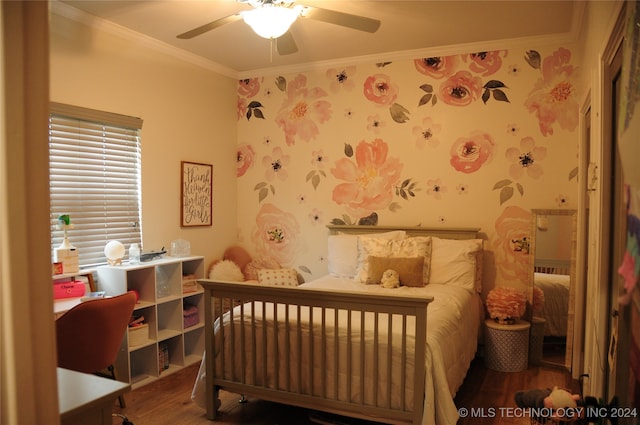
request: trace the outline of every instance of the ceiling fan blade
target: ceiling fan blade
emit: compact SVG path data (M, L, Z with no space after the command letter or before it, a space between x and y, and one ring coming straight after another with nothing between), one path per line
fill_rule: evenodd
M177 38L182 39L190 39L195 37L226 24L234 22L242 19L242 16L239 12L238 14L231 15L211 22L186 32L181 34L177 35Z
M296 53L298 50L296 43L290 31L288 31L280 37L276 39L275 44L276 42L276 49L280 55L286 55Z
M377 31L381 24L379 20L351 14L320 8L305 5L302 14L302 16L317 20L342 26L366 32L373 33Z

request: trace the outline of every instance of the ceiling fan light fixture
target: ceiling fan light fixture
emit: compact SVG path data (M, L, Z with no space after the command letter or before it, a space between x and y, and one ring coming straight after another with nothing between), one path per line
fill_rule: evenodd
M274 39L279 37L286 33L290 27L300 14L300 9L296 7L292 8L275 6L265 6L267 5L248 11L242 12L243 20L253 29L255 33L264 38L269 39Z

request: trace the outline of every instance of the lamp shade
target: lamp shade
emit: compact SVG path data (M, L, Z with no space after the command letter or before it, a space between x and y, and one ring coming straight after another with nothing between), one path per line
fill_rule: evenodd
M263 6L252 10L242 12L243 20L260 36L264 38L271 39L278 38L287 32L292 24L298 18L300 11L296 8L292 8L273 6Z

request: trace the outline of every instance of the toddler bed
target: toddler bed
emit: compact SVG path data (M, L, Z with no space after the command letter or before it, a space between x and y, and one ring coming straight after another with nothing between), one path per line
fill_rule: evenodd
M378 226L330 226L328 262L330 274L317 280L293 287L199 280L205 290L206 352L194 389L194 400L204 399L208 418L213 420L218 414L218 390L222 389L252 397L348 416L395 424L455 424L459 418L453 399L475 355L483 310L479 295L482 271L482 240L478 239L478 229L387 228ZM403 285L396 289L383 288L375 278L380 263L398 268ZM410 279L419 273L422 279Z

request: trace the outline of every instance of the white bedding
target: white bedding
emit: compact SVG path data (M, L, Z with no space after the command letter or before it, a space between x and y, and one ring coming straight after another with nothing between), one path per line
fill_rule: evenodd
M544 304L541 315L546 320L544 336L566 336L567 332L568 315L570 276L566 275L540 273L536 272L534 275L534 285L542 290L544 294Z
M422 424L455 425L458 419L458 414L453 399L464 379L471 361L476 353L478 337L483 311L479 296L466 289L451 285L430 284L422 288L401 287L396 289L386 289L378 285L366 285L349 279L327 276L302 285L298 289L325 289L335 291L342 290L417 297L432 296L434 300L428 307L427 324L426 397ZM204 407L204 360L194 387L192 398ZM327 388L331 387L331 383L327 383Z

